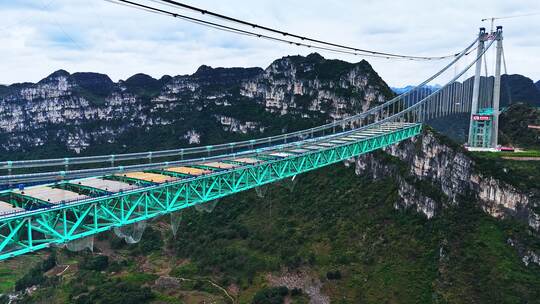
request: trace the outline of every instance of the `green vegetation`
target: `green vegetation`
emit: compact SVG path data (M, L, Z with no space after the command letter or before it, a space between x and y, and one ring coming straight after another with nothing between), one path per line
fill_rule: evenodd
M289 290L285 287L275 287L271 288L263 289L257 292L252 300L252 304L280 304L284 302L285 297L289 294Z
M0 295L14 290L16 282L21 279L24 275L37 265L42 263L42 255L41 253L38 255L27 255L17 259L13 259L2 262L0 262Z
M79 304L130 304L147 303L156 296L154 296L149 287L142 287L136 284L119 280L112 280L99 285L88 293L76 299L74 303Z
M41 263L37 265L33 268L15 283L15 290L20 291L32 286L41 284L45 283L48 279L43 274L56 266L56 255L52 254Z
M217 303L232 303L220 287L236 286L238 292L232 296L240 303L283 303L283 298L288 297L295 303L308 303L308 296L298 291L270 286L266 278L269 272L278 277L284 273L304 273L308 281L321 281L321 292L337 303L537 303L540 296L540 268L533 265L526 266L521 262L517 249L508 244L509 239L535 250L540 250L540 240L524 225L511 220L500 221L487 216L472 202L446 208L434 219L428 220L414 211L398 211L393 208L397 197L396 181L389 177L376 181L354 174L354 170L335 165L297 177L297 184L293 192L288 191L285 182L270 187L265 198L258 198L254 190L223 199L212 214L198 212L193 209L184 210L178 235L174 239L169 230L156 229L169 221L167 217L154 224L138 245L120 245L105 267L100 255L81 254L73 255L81 269L59 281L52 281L28 299L34 301L45 298L76 303L172 303L198 303L205 299L220 299ZM153 284L163 274L180 279L179 287L163 290ZM111 233L100 238L100 242L112 242ZM391 158L389 162L399 166L399 160Z
M79 266L82 269L89 270L102 271L106 269L109 265L109 258L106 256L99 255L97 256L86 256L83 260Z
M540 283L539 270L524 267L515 250L506 243L507 227L485 215L472 204L449 208L438 218L428 221L413 213L393 211L393 202L397 199L393 181L387 179L375 182L352 175L352 170L333 167L301 176L295 192L291 193L280 187L269 189L268 198L258 199L253 193L241 194L233 198L223 200L213 214L201 214L188 210L184 216L180 237L174 244L180 257L189 257L204 276L219 273L219 282L224 285L235 283L247 289L256 284L259 273L267 271L279 272L283 266L290 270L309 268L319 273L330 289L333 299L345 298L347 303L380 303L396 301L403 303L430 302L434 296L442 301L449 299L454 303L467 303L470 298L496 300L491 291L492 287L511 297L531 300L538 296L534 284ZM490 274L475 275L476 264L489 269L493 264L502 267ZM523 230L515 235L527 236L527 229L518 225ZM521 294L513 290L529 288L529 292ZM337 270L342 278L336 280ZM443 247L444 257L439 255Z
M163 85L162 82L144 74L136 74L127 79L124 83L129 92L131 92L143 98L151 98L157 96L160 92Z
M530 151L532 152L514 153L471 153L478 170L510 184L527 193L530 193L534 195L540 195L540 189L538 186L538 182L540 179L540 161L524 161L504 159L503 156L510 156L533 157L537 157L537 151Z
M511 105L501 116L500 130L501 136L500 136L502 144L507 144L523 148L532 149L540 149L540 130L528 128L528 125L540 126L540 109L521 103Z
M9 91L9 87L4 85L0 85L0 98L5 97L7 94L8 96Z
M528 151L512 152L471 152L472 154L477 156L479 157L491 159L498 159L506 157L540 157L540 150L526 150Z

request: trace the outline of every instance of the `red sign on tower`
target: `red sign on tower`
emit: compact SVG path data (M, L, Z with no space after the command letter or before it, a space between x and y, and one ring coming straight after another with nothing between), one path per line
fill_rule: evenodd
M492 117L490 116L492 115L473 115L472 118L474 121L490 121Z

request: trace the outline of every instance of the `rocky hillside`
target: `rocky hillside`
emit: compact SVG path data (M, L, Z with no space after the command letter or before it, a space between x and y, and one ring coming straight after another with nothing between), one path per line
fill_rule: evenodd
M381 157L380 153L368 154L357 159L357 174L369 173L374 179L391 174L397 176L401 173L399 180L399 190L400 199L395 206L402 207L412 207L429 218L433 217L445 207L467 201L473 201L485 212L496 218L514 218L522 221L536 231L540 231L540 216L537 212L540 202L540 191L532 180L540 177L540 173L524 178L518 175L513 176L512 166L505 168L499 164L491 164L492 170L486 169L486 162L480 157L467 152L447 139L431 131L425 131L423 135L386 149L384 154L390 157ZM530 163L524 163L525 166L534 167L540 170L540 164ZM503 170L506 176L498 174L497 170Z
M21 150L28 156L32 150L50 150L53 144L59 151L66 150L76 153L97 153L98 146L103 153L142 149L148 146L167 148L190 144L208 143L220 139L248 135L252 138L263 133L278 133L344 117L371 107L392 97L392 92L366 61L354 64L336 60L327 60L315 53L306 57L296 56L285 57L275 61L265 70L258 68L213 68L202 65L194 74L173 77L165 76L158 80L143 74L134 75L126 80L115 83L106 75L94 73L69 73L61 69L37 83L25 83L0 87L0 148L14 155Z
M73 253L66 250L57 250L24 256L4 264L6 269L28 261L27 272L4 275L4 281L20 290L38 283L20 302L29 303L282 303L538 303L540 278L540 240L538 236L538 200L534 181L539 179L540 166L533 170L531 184L524 184L487 172L481 162L446 139L428 130L421 137L351 161L312 172L254 191L245 192L150 223L140 243L129 245L112 233L104 234L86 245L94 244L94 253L87 251Z

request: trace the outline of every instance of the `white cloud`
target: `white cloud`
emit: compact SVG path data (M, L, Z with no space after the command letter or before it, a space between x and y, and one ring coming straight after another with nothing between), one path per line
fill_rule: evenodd
M205 28L168 17L156 15L97 0L27 0L23 1L3 1L0 5L0 46L0 59L0 83L37 81L59 68L71 71L94 71L108 74L113 80L124 79L140 71L158 77L167 74L172 75L193 73L198 66L205 64L216 66L267 66L274 59L291 54L308 54L310 50L248 38ZM261 24L363 48L416 55L442 55L457 52L475 38L479 26L490 26L479 21L484 17L509 15L540 11L540 4L537 0L505 1L499 0L459 1L395 0L371 0L330 2L321 0L273 1L269 0L249 1L184 0L188 3ZM536 80L540 79L539 65L540 35L535 29L540 17L533 16L524 18L500 20L505 27L505 50L510 72L523 74ZM444 63L424 63L366 58L390 85L400 85L418 82L432 73ZM350 61L360 61L359 57L320 52L326 58L338 58Z

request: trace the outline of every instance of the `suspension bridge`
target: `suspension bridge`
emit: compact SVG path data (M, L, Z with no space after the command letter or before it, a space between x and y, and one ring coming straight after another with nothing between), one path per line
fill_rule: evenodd
M396 144L420 134L425 122L460 113L470 113L469 147L495 148L497 144L497 131L500 89L500 67L502 51L502 26L489 33L482 28L477 38L428 79L405 93L361 113L317 127L276 136L216 145L139 153L67 158L12 161L0 161L0 185L7 189L0 192L0 261L55 245L60 245L86 238L111 229L141 223L163 215L177 213L183 209L213 201L219 198L293 177L297 175ZM481 76L482 64L488 51L495 44L497 66L492 77ZM434 91L426 89L432 84L444 80L445 85ZM379 56L395 56L392 54L371 54Z

